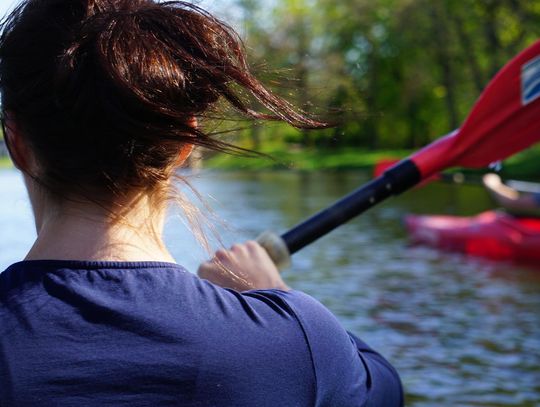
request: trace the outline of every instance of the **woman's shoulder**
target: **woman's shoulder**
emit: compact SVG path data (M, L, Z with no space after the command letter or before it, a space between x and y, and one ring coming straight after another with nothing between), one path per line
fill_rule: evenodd
M317 387L317 405L377 405L398 406L403 405L403 390L398 374L391 364L382 356L358 338L347 331L330 310L317 300L304 292L294 290L288 291L269 290L249 292L244 294L262 300L280 304L281 308L296 318L305 338L311 359Z

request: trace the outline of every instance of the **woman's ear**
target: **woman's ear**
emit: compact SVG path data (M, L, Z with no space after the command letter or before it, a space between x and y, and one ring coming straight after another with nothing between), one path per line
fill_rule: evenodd
M181 149L180 152L178 160L178 166L180 166L184 164L191 154L193 150L194 146L193 144L184 144Z
M182 146L182 147L180 151L177 163L178 167L184 164L191 154L194 148L194 144L187 143ZM193 128L197 128L198 126L198 122L196 117L192 117L187 123L188 126Z
M23 172L31 172L34 161L32 152L27 143L22 137L17 124L13 116L10 112L6 112L5 117L4 136L8 150L15 167Z

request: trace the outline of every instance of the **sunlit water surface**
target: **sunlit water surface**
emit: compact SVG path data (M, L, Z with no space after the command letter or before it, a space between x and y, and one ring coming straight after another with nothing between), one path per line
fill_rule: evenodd
M354 332L386 356L398 368L405 386L408 406L540 406L540 270L509 264L469 258L456 254L441 253L428 248L409 246L401 221L406 212L473 214L491 207L488 197L480 187L432 184L422 189L409 192L374 209L295 255L293 269L286 272L286 279L293 287L313 295L329 307L340 319L346 328ZM256 236L265 229L282 231L366 181L366 175L359 173L307 173L285 172L263 173L224 173L203 172L190 177L191 183L205 196L219 218L229 223L217 227L226 245ZM0 171L2 194L0 201L0 269L22 258L35 236L29 205L19 176L13 171ZM177 261L193 271L207 256L177 217L171 215L166 230L167 240Z

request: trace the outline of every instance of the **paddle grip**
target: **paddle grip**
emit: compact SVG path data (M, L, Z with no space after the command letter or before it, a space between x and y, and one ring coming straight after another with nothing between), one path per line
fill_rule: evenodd
M282 239L291 255L341 225L392 195L398 195L421 181L421 174L414 162L408 158L397 164L382 175L366 184L338 201L328 208L323 210L281 235Z
M283 239L278 235L270 231L266 231L261 234L256 240L267 252L274 263L279 270L283 270L290 266L291 262L290 254L287 246Z

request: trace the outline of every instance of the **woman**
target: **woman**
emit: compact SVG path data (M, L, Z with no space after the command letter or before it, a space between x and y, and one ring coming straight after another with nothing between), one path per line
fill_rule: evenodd
M328 310L307 295L289 289L266 253L257 243L250 242L217 252L213 260L199 267L202 279L185 271L173 258L161 240L167 203L178 195L174 192L175 170L187 159L194 144L221 151L235 149L206 135L197 120L214 114L218 101L225 101L247 117L283 120L297 127L315 128L323 125L296 112L291 106L265 89L250 73L238 37L228 26L193 5L182 2L157 4L149 0L25 0L4 23L0 43L0 88L5 116L5 135L14 164L22 171L35 217L37 239L25 259L0 273L0 406L164 406L392 406L403 404L400 381L395 371L381 356L344 330ZM252 99L271 113L258 113L250 108Z

